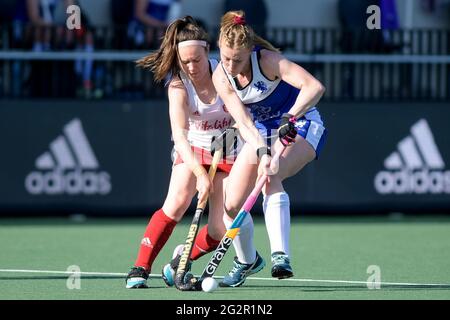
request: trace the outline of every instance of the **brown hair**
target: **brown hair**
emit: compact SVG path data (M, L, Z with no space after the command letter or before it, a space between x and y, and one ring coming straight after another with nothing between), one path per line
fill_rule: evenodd
M171 23L168 27L159 49L152 53L136 61L137 66L150 69L154 74L154 78L156 82L161 82L169 74L175 75L179 73L180 69L177 59L178 57L178 43L187 40L203 40L208 42L208 36L205 30L199 26L195 20L190 16L185 16L184 18L178 19Z
M219 41L225 41L226 45L232 48L244 48L251 49L255 45L256 45L268 50L279 52L280 50L274 47L271 43L257 35L254 31L245 21L245 12L241 10L237 11L229 11L222 16L221 23Z

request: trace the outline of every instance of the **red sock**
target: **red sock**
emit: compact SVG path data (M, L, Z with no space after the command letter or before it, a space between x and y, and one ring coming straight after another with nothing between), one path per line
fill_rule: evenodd
M142 239L141 244L135 266L143 267L149 272L150 272L152 264L158 254L170 236L177 222L166 216L162 209L160 209L154 213L149 222Z
M207 253L208 253L216 249L220 242L220 240L216 240L209 236L208 232L207 231L207 225L205 225L199 232L196 238L191 254L191 258L192 260L196 260Z

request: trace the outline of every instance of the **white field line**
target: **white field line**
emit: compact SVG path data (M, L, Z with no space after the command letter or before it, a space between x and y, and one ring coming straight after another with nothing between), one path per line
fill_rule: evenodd
M112 276L121 276L125 277L127 273L96 272L82 272L64 271L42 270L35 270L13 269L0 269L0 273L37 273L54 274L81 275L85 275ZM373 282L348 280L313 279L300 279L291 278L287 279L283 279L283 281L296 282L308 282L331 283L358 284L362 284L367 285L368 283L372 285L376 283ZM438 286L450 286L450 284L446 283L419 283L397 282L378 282L381 286L385 285L396 286L431 286L429 287ZM279 281L278 279L272 278L248 277L247 280L274 281ZM149 276L152 278L161 278L161 274L150 274ZM219 279L224 277L218 276L213 277Z

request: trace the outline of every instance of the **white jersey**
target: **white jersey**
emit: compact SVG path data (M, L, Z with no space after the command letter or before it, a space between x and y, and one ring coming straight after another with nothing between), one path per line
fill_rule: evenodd
M220 97L216 94L215 102L209 104L202 102L197 93L194 86L189 78L181 70L180 77L186 89L188 97L189 117L189 122L188 141L192 146L204 149L210 151L212 138L215 136L219 136L222 131L228 128L233 124L233 120ZM209 59L210 67L213 73L218 64L218 63L215 59Z

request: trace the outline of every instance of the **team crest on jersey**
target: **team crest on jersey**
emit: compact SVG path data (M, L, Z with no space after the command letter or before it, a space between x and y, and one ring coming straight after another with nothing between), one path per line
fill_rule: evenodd
M267 85L262 81L258 81L258 82L254 84L255 88L262 93L263 93L268 90L267 87Z

